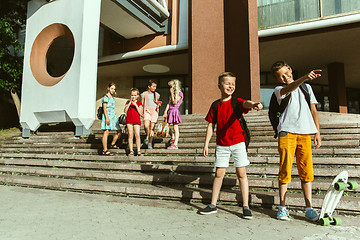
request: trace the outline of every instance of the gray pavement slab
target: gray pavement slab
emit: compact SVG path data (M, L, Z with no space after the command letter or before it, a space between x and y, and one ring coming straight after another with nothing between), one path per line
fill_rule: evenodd
M197 210L206 206L200 203L184 203L172 201L144 199L82 193L66 192L10 186L0 186L0 240L8 240L77 239L110 239L209 239L275 239L279 240L288 239L318 240L323 239L360 239L360 216L340 216L343 221L343 226L335 226L323 227L307 221L303 217L304 213L292 212L294 218L288 222L275 220L276 212L268 209L252 208L254 220L246 220L241 218L241 209L236 206L219 205L219 213L205 216L197 214Z

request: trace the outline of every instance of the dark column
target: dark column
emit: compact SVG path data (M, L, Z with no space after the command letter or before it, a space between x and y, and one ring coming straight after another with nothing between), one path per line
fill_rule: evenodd
M190 99L191 106L189 108L192 113L207 113L212 102L221 96L217 84L217 76L225 70L224 41L224 19L223 0L214 0L208 1L190 0L189 5L189 73L191 86Z
M224 0L225 32L225 70L232 72L237 76L237 83L236 96L246 99L250 99L254 101L260 101L260 70L259 55L258 32L257 1L251 0Z
M328 64L327 69L328 67L328 76L329 90L329 94L330 112L348 113L347 104L346 88L345 81L345 76L344 65L343 63L333 62L335 63Z

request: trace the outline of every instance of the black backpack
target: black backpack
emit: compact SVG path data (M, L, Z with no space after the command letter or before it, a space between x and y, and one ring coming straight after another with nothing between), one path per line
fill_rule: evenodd
M102 114L104 113L103 108L101 105L97 110L97 117L100 121L102 118Z
M268 115L272 126L275 133L273 138L277 138L278 134L277 129L279 123L279 119L281 115L284 111L288 104L291 94L291 93L283 99L282 98L281 102L279 106L275 93L273 93L270 100L269 109ZM304 95L310 109L310 96L309 91L305 83L300 84L300 88Z
M247 150L250 142L250 132L248 128L245 120L240 110L237 100L237 98L232 97L231 100L231 105L236 118L237 119L238 119L241 125L242 130L243 129L245 141L246 148ZM212 103L213 115L213 124L216 124L217 122L217 117L218 107L220 100L220 98Z

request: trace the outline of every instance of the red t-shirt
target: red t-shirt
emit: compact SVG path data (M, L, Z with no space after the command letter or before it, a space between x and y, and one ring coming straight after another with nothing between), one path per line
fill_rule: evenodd
M237 144L241 142L245 142L244 134L239 121L236 118L231 105L231 100L222 102L221 100L219 103L217 115L217 124L216 133L217 137L216 140L216 144L222 146L229 146ZM240 108L240 112L245 114L250 110L243 107L243 102L246 101L238 97L237 101ZM213 110L211 106L210 109L205 119L208 123L213 123Z
M132 104L131 104L127 112L127 114L126 123L129 124L141 125L141 122L140 115L137 110L135 106ZM137 101L137 105L140 106L143 104L139 101ZM129 99L126 103L127 104L129 103Z

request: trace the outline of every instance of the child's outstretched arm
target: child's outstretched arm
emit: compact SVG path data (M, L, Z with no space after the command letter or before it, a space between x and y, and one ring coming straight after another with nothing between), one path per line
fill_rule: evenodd
M243 108L249 109L253 109L258 111L262 109L263 107L263 106L260 102L256 102L249 100L245 100L247 101L243 102Z
M213 134L214 129L214 125L211 123L209 123L207 129L206 134L204 147L203 152L203 154L206 158L208 155L208 149L211 138Z
M318 131L315 135L313 140L315 145L316 145L315 148L316 149L320 148L321 144L320 128L319 123L319 119L317 109L315 104L311 104L310 109L311 109L311 113L315 124Z
M320 69L316 69L318 70L313 70L311 71L307 74L303 76L291 83L287 85L280 90L280 94L283 95L284 95L293 91L297 88L304 82L309 80L313 80L319 77L321 77L321 74L322 70Z

